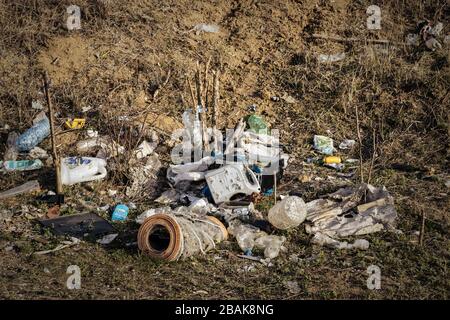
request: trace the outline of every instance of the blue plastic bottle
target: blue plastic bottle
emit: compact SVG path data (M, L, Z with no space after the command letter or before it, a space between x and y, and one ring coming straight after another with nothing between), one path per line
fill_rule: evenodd
M29 151L32 149L45 139L50 133L50 125L49 120L46 116L45 118L39 121L19 136L16 142L16 145L19 152L24 152Z

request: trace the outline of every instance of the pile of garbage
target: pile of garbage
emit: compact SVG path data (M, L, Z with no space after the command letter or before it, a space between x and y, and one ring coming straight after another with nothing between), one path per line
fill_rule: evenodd
M140 226L136 242L140 250L154 258L173 261L204 253L215 248L217 243L233 237L242 251L241 257L268 263L285 250L286 237L275 233L279 230L294 229L304 222L307 233L313 234L312 242L341 249L357 248L367 249L369 244L365 239L357 239L352 245L338 239L353 236L359 236L384 230L395 230L396 213L392 198L384 187L378 188L365 184L354 187L343 188L322 198L307 203L299 196L277 194L277 185L288 165L289 157L280 143L277 130L272 129L256 111L239 121L234 129L223 132L217 129L215 120L212 128L206 128L205 109L198 92L198 104L184 112L182 116L183 127L173 132L171 162L165 174L170 187L153 201L162 207L146 210L135 219ZM42 225L50 228L57 234L62 234L75 238L91 237L101 244L109 244L119 235L108 221L93 213L59 216L59 207L64 201L62 185L68 186L80 183L105 179L108 173L107 166L109 159L129 151L107 136L100 136L94 129L86 130L86 139L76 142L76 150L80 155L97 151L96 157L80 156L59 158L55 146L51 105L48 99L50 118L43 111L36 117L31 128L20 135L14 132L10 133L4 160L0 162L0 167L3 172L34 170L40 169L43 165L41 158L54 163L57 177L56 193L50 192L40 198L57 205L49 209L46 218L40 220ZM124 194L130 199L140 193L152 198L159 184L156 177L162 166L156 150L159 140L159 136L155 133L142 141L132 152L128 161L130 182ZM325 157L310 160L341 170L343 165L340 157L335 155L334 141L327 136L315 135L313 148ZM39 182L33 180L15 188L0 193L0 199L40 190ZM137 208L132 204L118 203L111 211L111 221L116 222L127 221L130 207ZM273 197L274 204L265 216L254 207L262 196ZM86 123L85 119L69 119L65 125L72 130L81 129ZM52 156L37 146L49 135L52 139ZM352 149L356 141L345 139L338 147L342 150ZM17 160L19 153L35 159ZM58 249L79 243L73 241L62 245ZM215 87L213 100L216 107L217 91ZM117 191L109 190L108 194L113 198ZM197 89L201 82L197 73ZM97 209L108 211L109 207ZM257 255L259 250L264 257Z

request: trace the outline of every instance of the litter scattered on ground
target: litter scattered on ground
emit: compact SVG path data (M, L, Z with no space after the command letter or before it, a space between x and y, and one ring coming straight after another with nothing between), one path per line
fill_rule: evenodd
M44 107L40 101L34 101L33 99L32 104L32 109L39 110L43 110L44 108Z
M346 55L344 52L342 53L328 55L326 54L319 54L317 58L320 63L331 63L340 61L344 59Z
M182 123L168 117L164 128L179 129L182 133L182 154L173 152L165 177L167 184L161 183L163 167L162 160L156 151L161 140L154 130L143 132L146 124L154 123L160 115L150 113L143 119L133 123L130 116L121 116L121 120L137 125L139 138L134 146L124 143L126 148L107 135L101 135L93 127L76 134L84 137L75 143L77 156L59 158L54 148L53 115L48 118L43 111L33 120L33 126L20 135L15 132L9 132L6 152L0 166L3 172L36 170L43 167L42 159L53 160L61 190L41 196L37 200L55 204L40 214L40 225L51 229L55 235L73 237L50 250L41 251L34 254L47 254L78 244L82 238L107 246L120 235L107 219L113 222L127 221L137 207L138 197L155 198L154 203L163 206L145 210L134 219L140 225L136 241L124 245L137 246L140 251L155 259L174 261L205 253L216 248L217 244L228 239L236 241L242 253L238 257L260 263L267 267L274 266L272 261L288 250L285 246L287 239L280 230L294 229L305 223L306 232L313 235L311 243L338 249L369 249L369 242L363 238L348 242L349 236L359 236L383 230L394 230L397 215L392 198L384 187L378 188L365 184L355 187L346 187L324 197L305 203L301 197L295 195L277 194L278 184L289 162L289 157L275 132L254 107L248 116L240 118L233 130L217 130L213 114L214 128L206 129L205 116L208 108L204 108L199 84L200 71L196 71L197 99L193 96L194 108L188 109L181 115ZM109 169L113 175L117 165L116 160L127 156L126 185L99 191L102 196L108 196L114 203L95 203L79 199L80 204L92 213L63 215L64 197L61 187L107 179ZM343 139L336 151L333 138L316 134L313 138L314 154L305 161L312 167L317 164L341 170L359 161L346 155L357 144L355 140ZM0 194L0 199L39 190L39 183L34 180ZM354 173L345 171L326 178L313 176L303 173L300 179L304 182L336 180L343 176L352 177ZM264 197L273 197L274 203L264 214L254 207ZM76 118L65 123L71 131L86 126L86 118ZM319 62L335 62L345 58L345 53L336 55L319 55ZM52 157L37 145L50 135L52 139ZM197 32L218 32L219 26L200 24L191 29ZM271 100L294 104L299 101L285 92L281 97L272 96ZM300 290L297 282L289 282L285 285L292 294L297 294ZM36 219L24 209L22 215L30 219ZM255 269L256 264L251 262L244 272ZM11 219L12 214L2 214L2 220ZM218 94L214 88L212 101L218 100ZM437 28L426 31L436 37ZM33 160L16 160L20 156L27 156ZM174 146L174 141L164 141L165 145ZM96 157L84 156L97 152ZM89 184L85 184L92 191L96 190ZM168 184L166 191L160 189ZM328 129L325 134L333 135Z
M356 143L356 141L355 140L345 139L339 145L339 149L343 150L352 149Z
M106 161L102 159L98 158L86 157L70 157L68 158L63 158L61 161L61 181L63 185L72 185L77 183L100 180L106 177L107 173L106 166Z
M104 245L110 244L111 242L115 240L118 235L118 233L112 233L114 234L109 234L104 236L100 239L97 240L97 243Z
M209 250L215 248L216 244L228 238L228 234L223 224L216 218L209 216L199 216L191 212L185 207L179 207L177 209L162 213L152 215L144 221L139 230L138 235L138 245L140 250L154 258L170 261L187 258L195 254L204 253Z
M0 199L4 199L22 194L27 193L38 191L40 191L40 185L38 181L36 180L32 180L21 185L5 191L0 192Z
M291 228L296 227L302 223L305 219L307 214L306 209L305 203L302 198L295 196L290 196L285 198L281 201L277 203L269 210L268 217L269 222L275 227L283 230Z
M44 112L42 112L37 115L33 121L33 126L28 129L17 138L16 145L18 151L23 152L29 151L39 144L41 142L48 136L50 135L50 124L48 119Z
M201 23L196 25L195 25L193 29L191 29L197 33L195 34L199 34L202 32L212 33L216 33L219 32L220 27L219 26L214 24L209 24Z
M429 49L433 51L438 50L442 48L442 44L439 40L441 37L441 33L444 28L443 23L439 22L433 23L429 21L422 21L417 24L416 32L408 34L406 38L406 43L412 45L420 45L422 44ZM443 37L442 40L446 44L446 37Z
M34 148L30 150L29 155L32 159L47 159L49 156L46 150L43 149L39 147L34 147Z
M252 251L254 248L259 249L264 251L264 257L266 258L273 259L277 257L281 251L286 249L282 246L286 239L285 237L273 235L267 235L267 233L254 226L236 221L233 221L228 229L229 233L234 236L239 246L246 256L251 256L253 255Z
M395 231L397 213L394 206L393 199L384 186L377 188L371 185L361 184L360 186L343 188L323 198L306 203L307 211L307 215L306 220L310 222L306 227L306 232L314 234L320 233L331 238L344 238L350 236L359 236L385 230ZM324 239L321 235L318 239Z
M92 237L98 237L107 234L114 233L115 229L111 225L111 224L104 219L93 213L89 213L85 214L77 214L59 217L58 218L41 220L39 222L45 227L49 228L57 235L66 235L77 238Z
M82 118L76 118L74 119L68 119L65 123L66 127L69 129L74 129L72 130L79 129L80 129L84 127L86 122L86 119Z
M0 161L0 171L6 172L17 171L27 171L36 170L42 168L43 164L41 160L37 159L33 160L16 160L4 161Z
M123 204L118 204L115 208L112 214L112 218L111 216L112 221L125 221L127 218L129 210L128 206L127 206Z
M367 240L363 239L359 239L355 240L353 244L349 244L348 242L344 241L339 241L319 232L314 234L314 236L311 241L312 243L330 247L332 248L341 249L351 249L353 248L358 249L365 250L369 248L369 243Z
M78 153L82 154L90 151L93 149L99 149L99 150L96 156L98 158L109 159L107 158L115 157L120 154L124 154L125 148L114 141L110 137L106 136L98 136L96 137L92 137L88 139L77 142L76 147Z
M140 159L146 162L135 162L131 164L129 169L131 184L130 186L126 188L126 195L131 198L143 193L150 197L154 195L154 192L158 186L157 175L161 167L161 162L160 162L158 154L154 153L144 159Z
M318 135L314 135L313 141L314 143L314 148L321 153L328 155L332 155L334 151L334 146L333 139L326 136Z

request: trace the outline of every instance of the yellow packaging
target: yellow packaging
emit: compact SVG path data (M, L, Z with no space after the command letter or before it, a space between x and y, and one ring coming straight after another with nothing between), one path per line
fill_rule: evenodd
M342 162L341 157L337 156L326 156L325 158L324 156L323 162L326 164L334 164L332 163L338 164Z

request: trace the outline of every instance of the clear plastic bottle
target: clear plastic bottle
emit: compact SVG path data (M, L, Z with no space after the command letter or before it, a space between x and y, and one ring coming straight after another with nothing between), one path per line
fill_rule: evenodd
M302 198L295 196L288 196L281 201L276 204L269 210L268 217L269 222L276 228L284 230L290 228L295 227L302 223L305 219L307 214L306 209L306 205Z

